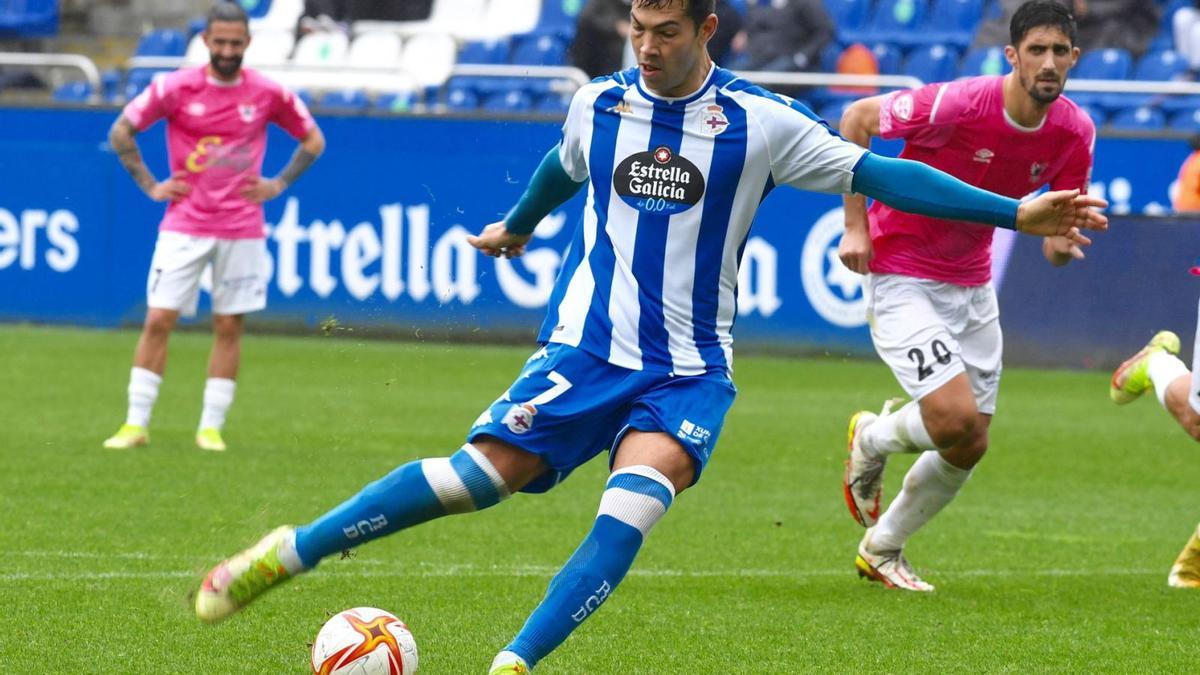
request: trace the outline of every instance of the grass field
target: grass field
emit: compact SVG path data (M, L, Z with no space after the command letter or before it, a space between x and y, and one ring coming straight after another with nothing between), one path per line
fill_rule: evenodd
M210 628L193 619L186 597L207 568L281 522L305 522L403 461L452 452L477 414L508 385L530 349L357 341L347 338L247 337L237 400L226 428L229 453L204 453L190 442L199 413L209 339L202 334L177 334L152 427L153 445L133 452L104 451L99 444L122 420L133 332L0 327L3 437L0 449L0 671L101 673L301 673L307 670L308 644L329 613L361 604L386 608L406 619L417 638L424 675L481 673L540 598L549 579L590 527L604 479L604 462L596 460L547 495L518 497L488 512L442 520L371 544L349 560L333 560L226 623ZM703 482L680 498L649 539L630 575L606 606L537 669L539 673L1048 672L1195 672L1200 594L1166 587L1168 567L1200 515L1198 450L1151 400L1118 410L1106 401L1106 374L1006 370L991 452L955 503L909 544L908 556L938 591L928 595L900 594L856 579L852 562L861 531L845 511L840 489L846 415L899 392L880 362L741 357L736 364L740 393ZM894 495L911 458L903 457L889 468L887 495Z

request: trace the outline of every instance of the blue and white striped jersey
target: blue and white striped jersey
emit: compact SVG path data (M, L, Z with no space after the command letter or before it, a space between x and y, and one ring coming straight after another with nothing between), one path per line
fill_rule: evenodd
M647 92L636 68L593 81L575 93L563 130L559 159L575 181L590 180L587 202L552 294L539 340L573 345L621 367L692 375L732 366L732 328L736 313L736 286L741 255L757 207L772 187L782 184L825 193L850 192L854 169L866 150L839 137L804 106L739 79L729 71L714 67L699 91L679 99L665 99Z

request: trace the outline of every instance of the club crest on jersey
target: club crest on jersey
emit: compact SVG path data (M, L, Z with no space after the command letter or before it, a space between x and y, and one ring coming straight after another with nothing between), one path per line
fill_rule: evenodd
M238 112L243 122L248 123L253 121L256 111L256 106L252 104L240 104L238 107Z
M723 114L723 110L722 106L713 104L705 107L701 116L701 127L704 132L714 136L719 134L726 130L729 123L727 117Z
M509 408L502 421L505 426L513 433L518 435L522 435L530 431L533 423L533 419L537 412L536 407L530 403L525 403L521 404L516 404Z
M995 153L989 149L984 148L977 151L974 156L974 161L985 163L990 163Z
M613 186L618 195L628 204L645 213L676 213L684 211L698 203L704 195L705 187L704 177L694 163L664 145L654 149L633 154L621 161L613 172Z
M896 118L906 122L910 120L912 116L914 108L914 101L911 94L904 94L895 98L892 104L892 111Z
M1048 164L1043 162L1036 162L1031 165L1030 172L1030 182L1038 182L1041 178L1048 166Z

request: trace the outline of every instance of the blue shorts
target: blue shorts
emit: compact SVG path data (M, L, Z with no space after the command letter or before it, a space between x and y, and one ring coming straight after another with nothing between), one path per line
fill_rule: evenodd
M526 492L545 492L602 451L618 446L622 436L628 429L669 433L695 461L695 484L711 454L737 390L726 372L716 371L694 376L676 376L666 373L629 370L610 363L580 349L554 342L538 350L528 361L512 386L477 419L468 436L468 442L489 435L542 457L552 469L520 490Z

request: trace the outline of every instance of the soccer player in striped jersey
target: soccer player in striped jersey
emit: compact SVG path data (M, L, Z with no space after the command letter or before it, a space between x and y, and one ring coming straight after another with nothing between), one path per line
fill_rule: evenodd
M552 296L536 350L509 389L478 417L460 450L447 458L418 460L403 465L307 526L278 528L250 549L223 562L209 573L196 596L196 614L206 622L223 619L282 581L310 569L328 555L440 516L491 507L515 492L545 492L606 448L611 471L591 531L551 582L544 598L515 637L494 659L491 673L523 673L546 656L609 598L628 571L644 539L681 492L697 482L711 456L735 393L732 378L732 328L739 255L758 204L778 184L830 193L862 192L902 208L948 217L967 218L1042 235L1063 234L1084 242L1078 228L1104 229L1107 219L1088 208L1105 202L1070 191L1050 193L1025 204L979 190L919 163L878 157L839 137L802 105L759 88L712 64L705 46L718 27L712 0L633 0L630 32L639 67L597 80L576 92L558 145L546 154L521 199L502 221L489 225L469 241L488 256L520 257L541 219L587 184L588 200Z
M1118 405L1128 404L1153 388L1159 402L1193 440L1200 441L1200 310L1199 308L1191 372L1179 357L1181 342L1179 336L1171 331L1159 331L1145 347L1125 361L1114 371L1110 387L1110 399ZM1193 533L1168 574L1168 585L1178 588L1200 588L1200 526Z
M1001 372L1002 339L996 295L991 280L993 229L909 213L877 199L868 212L863 196L846 196L846 231L838 248L842 261L853 271L869 274L866 292L873 344L912 400L893 414L886 405L882 415L862 410L851 417L848 433L849 456L843 482L845 500L857 522L868 528L859 545L855 564L862 576L896 589L933 591L914 571L902 552L908 540L954 498L988 448L988 427L995 410ZM1087 190L1096 130L1085 112L1061 95L1068 71L1078 58L1075 23L1069 11L1055 2L1035 0L1021 5L1010 22L1011 43L1004 51L1014 71L1006 76L974 77L856 101L844 114L840 131L849 139L866 146L873 135L906 140L901 156L925 162L976 186L1018 199L1048 184L1052 190ZM922 453L905 477L902 490L881 516L879 511L886 457L897 452ZM1079 243L1058 236L1043 241L1043 252L1050 264L1061 265L1084 255Z

